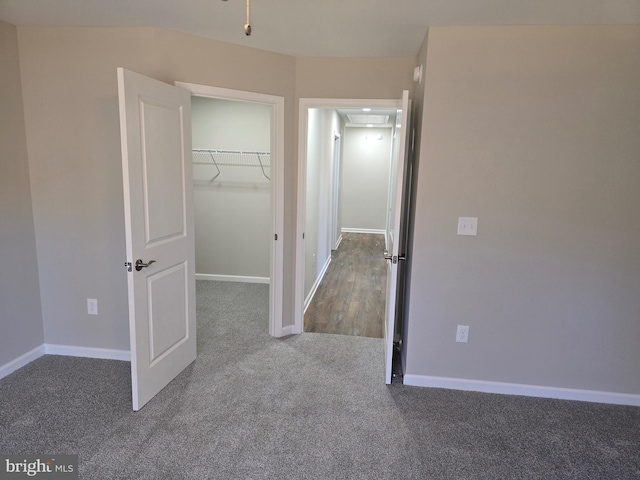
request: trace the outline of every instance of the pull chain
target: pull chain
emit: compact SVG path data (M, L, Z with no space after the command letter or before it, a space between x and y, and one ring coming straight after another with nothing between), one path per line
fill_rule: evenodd
M246 23L244 26L244 30L246 35L249 36L251 35L252 28L250 24L250 0L246 0ZM221 0L224 1L229 1L227 0Z
M246 0L246 23L244 26L244 30L246 35L249 36L251 35L250 14L250 0Z

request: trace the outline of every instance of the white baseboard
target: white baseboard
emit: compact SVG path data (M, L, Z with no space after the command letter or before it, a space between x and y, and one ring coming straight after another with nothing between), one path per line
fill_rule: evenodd
M130 351L109 349L73 346L50 344L44 344L44 349L46 354L80 357L103 359L107 359L127 361L131 360Z
M236 282L249 283L253 283L270 284L270 277L239 276L227 275L205 274L196 274L196 280L219 281Z
M331 256L329 256L322 269L305 300L303 310L303 314L305 313L313 298L331 262Z
M45 354L45 350L44 345L41 345L27 352L13 360L1 366L0 367L0 379L1 379L9 375L15 371L30 363Z
M333 250L337 250L339 247L343 239L343 237L344 236L340 235L333 249Z
M130 361L130 351L108 349L83 347L49 344L43 344L35 348L0 367L0 380L17 370L46 354L103 359L109 359L126 361Z
M383 235L387 232L383 229L370 229L350 228L341 228L341 232L344 233L360 233L377 234L381 234Z
M640 406L640 395L634 394L574 389L498 382L453 378L405 374L403 380L404 385L438 388L500 394L560 399L635 406Z

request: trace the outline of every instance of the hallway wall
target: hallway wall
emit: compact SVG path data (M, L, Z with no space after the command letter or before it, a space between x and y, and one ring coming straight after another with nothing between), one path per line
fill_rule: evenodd
M331 186L333 174L333 158L334 132L342 132L342 122L336 110L314 108L309 110L307 154L306 188L305 245L305 268L304 295L306 299L320 276L331 257Z
M343 139L344 151L342 163L341 201L342 227L346 229L371 230L384 231L386 227L392 138L393 132L392 128L368 128L351 127L345 128Z

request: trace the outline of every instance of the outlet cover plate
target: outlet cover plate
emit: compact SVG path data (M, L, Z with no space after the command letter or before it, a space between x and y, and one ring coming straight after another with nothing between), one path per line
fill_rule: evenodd
M456 338L456 342L461 343L467 343L468 341L469 330L469 326L463 325L458 325L457 328Z

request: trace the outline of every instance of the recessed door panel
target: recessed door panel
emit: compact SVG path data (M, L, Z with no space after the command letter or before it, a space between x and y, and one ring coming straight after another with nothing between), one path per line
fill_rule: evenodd
M140 110L142 137L142 156L145 208L144 207L146 238L147 246L185 234L185 220L184 163L182 130L183 120L183 109L177 106L159 104L145 98L140 98Z
M149 307L148 312L150 355L150 364L153 368L155 363L159 361L184 342L188 340L189 330L187 313L187 290L188 286L186 264L181 264L147 277ZM175 321L179 318L183 321Z

